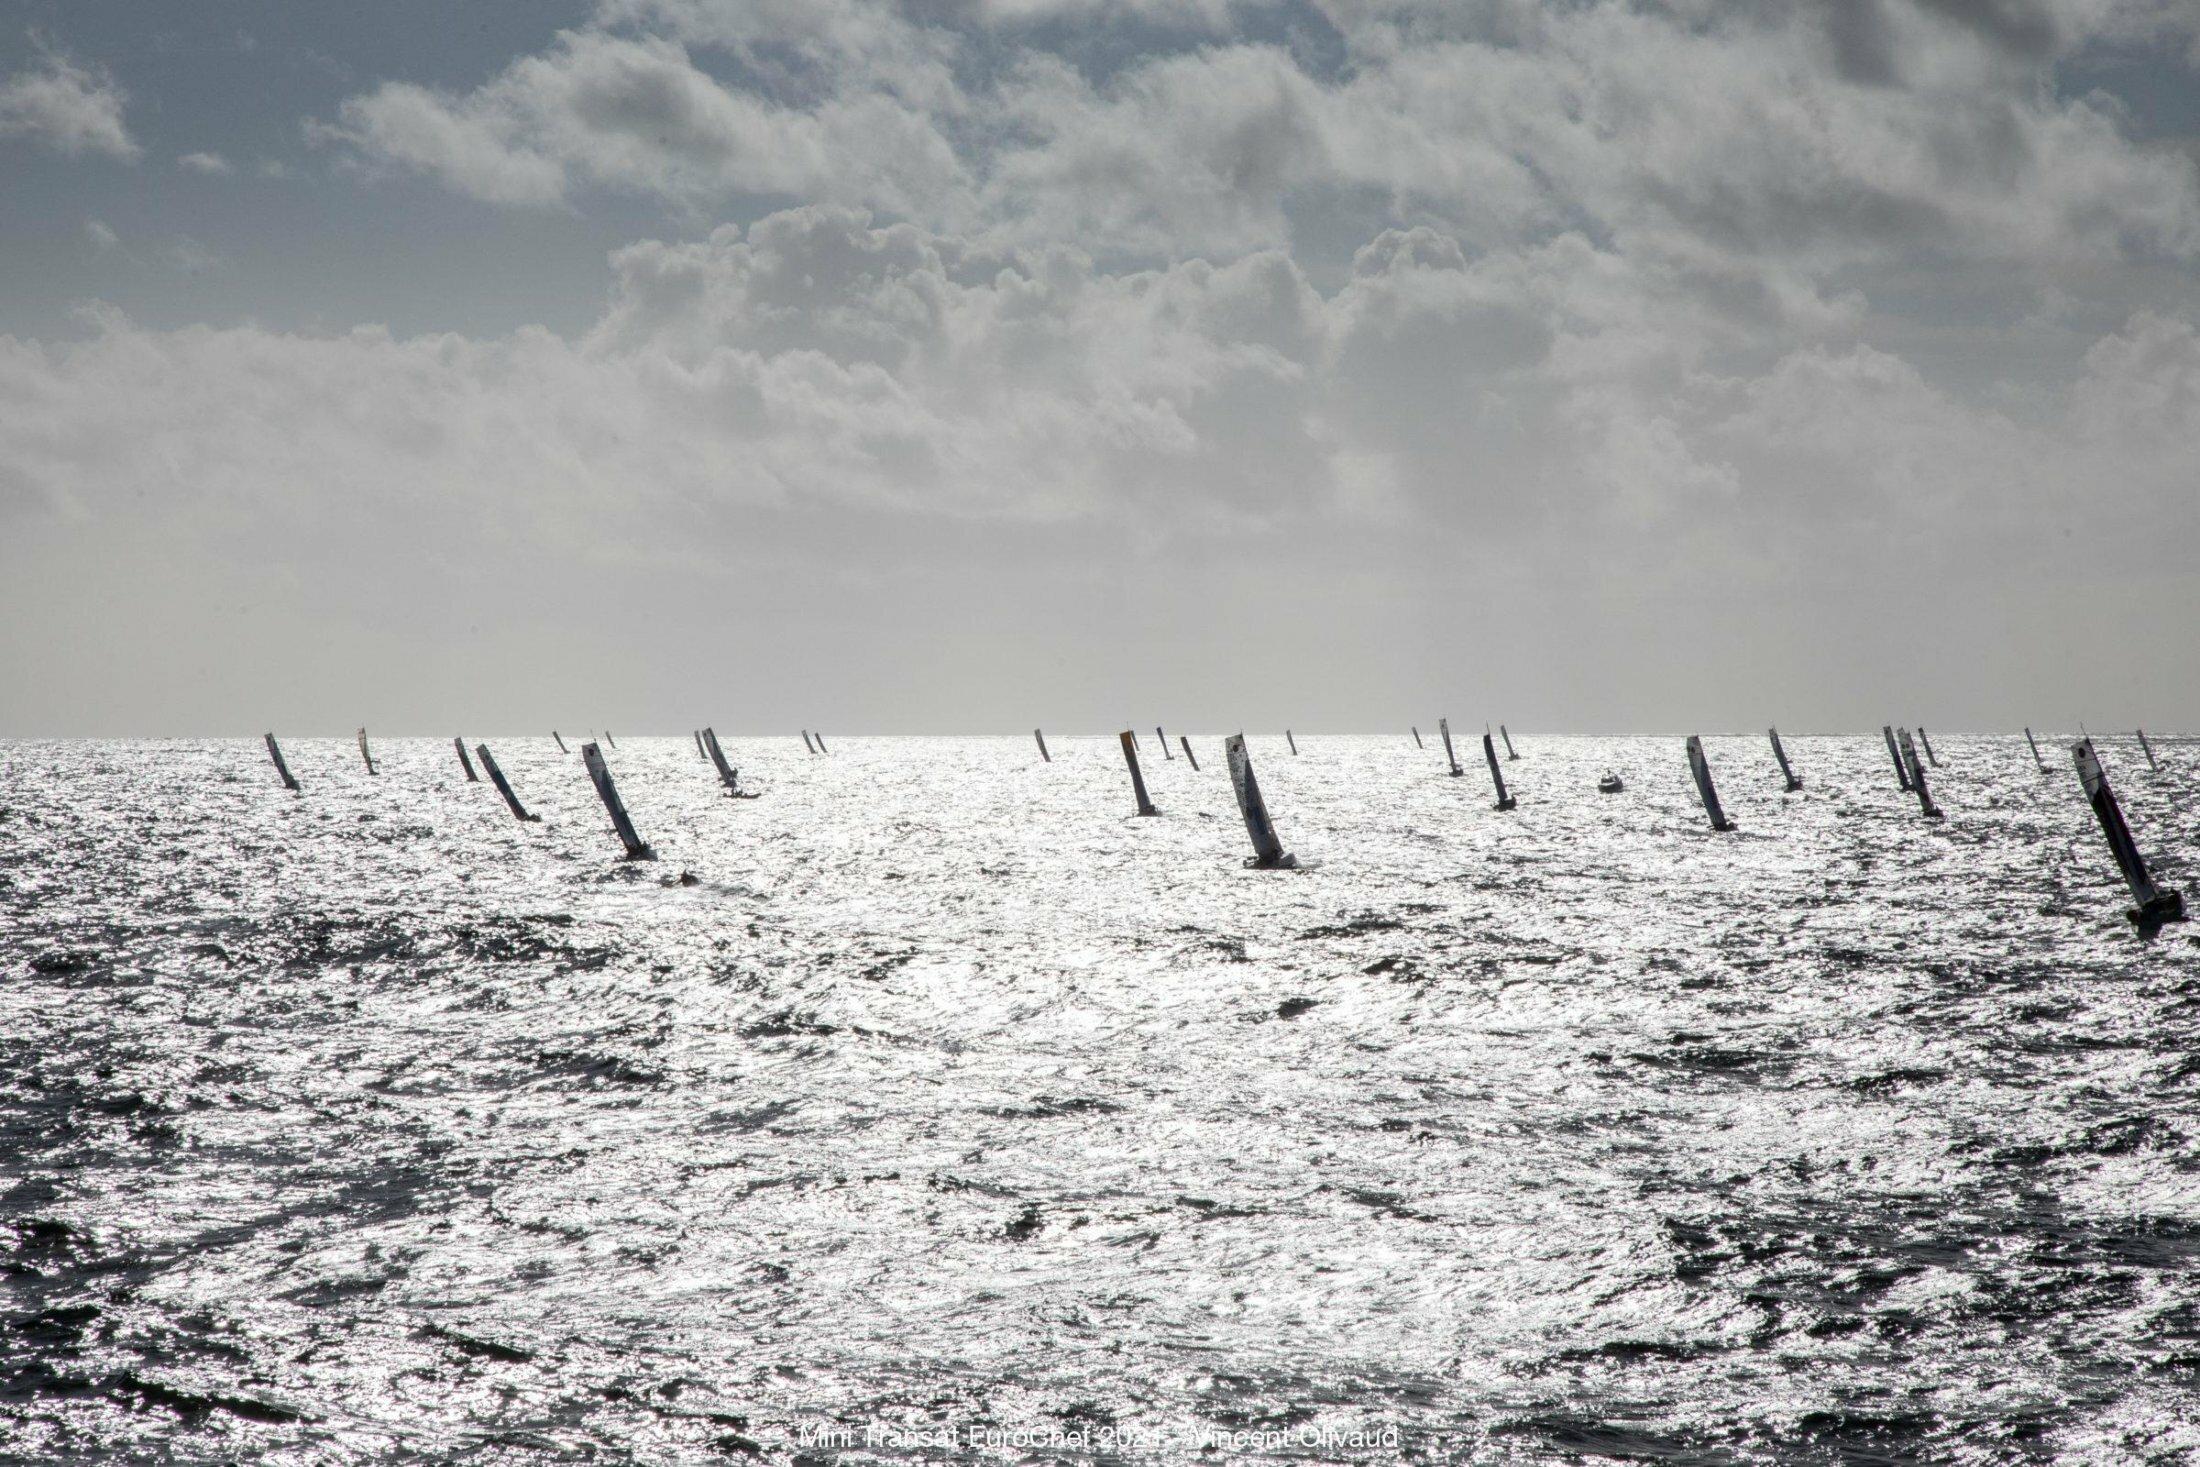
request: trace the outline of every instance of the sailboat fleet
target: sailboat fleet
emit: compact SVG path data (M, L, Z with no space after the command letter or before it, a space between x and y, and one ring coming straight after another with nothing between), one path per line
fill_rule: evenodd
M2186 918L2182 894L2155 881L2139 850L2090 734L2071 745L2080 786L2100 825L2113 858L2136 903L2126 915L2143 933ZM1302 870L1301 863L1284 849L1260 789L1243 733L1224 741L1225 762L1254 854L1246 865L1263 870ZM1881 731L1900 793L1914 795L1924 818L1937 821L1947 818L1932 795L1928 769L1941 767L1926 731L1888 724ZM655 860L656 852L635 829L599 743L592 739L581 746L582 762L629 860ZM1712 831L1725 834L1738 829L1722 805L1701 736L1691 733L1684 742L1685 761ZM518 821L534 823L486 743L476 743L471 759L461 737L452 743L467 782L477 782L476 761ZM1520 803L1507 782L1496 748L1501 740L1507 762L1521 757L1503 724L1485 729L1482 745L1500 813L1515 811ZM752 799L711 727L693 731L697 755L711 765L729 798ZM1160 817L1144 779L1136 730L1124 729L1118 737L1139 817ZM1804 789L1776 727L1767 736L1787 795ZM303 794L273 731L263 736L269 757L286 790ZM1463 776L1446 716L1437 721L1449 777ZM367 730L361 726L355 737L366 774L379 775ZM823 736L805 728L800 737L813 757L828 754ZM1598 780L1599 793L1620 794L1627 787L1615 770ZM2142 729L2136 738L2152 772L2162 767ZM2038 769L2049 769L2030 727L2023 734ZM1032 733L1043 764L1054 763L1042 728ZM1199 767L1190 739L1178 737L1192 771ZM1173 759L1164 730L1154 729L1165 756ZM1295 757L1301 750L1288 730L1285 743ZM1417 727L1411 731L1416 750L1424 747ZM551 734L561 753L568 751L561 735ZM606 730L602 745L617 749Z

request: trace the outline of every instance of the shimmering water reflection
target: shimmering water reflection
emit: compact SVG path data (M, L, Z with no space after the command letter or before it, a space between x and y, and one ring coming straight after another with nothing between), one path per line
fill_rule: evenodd
M1511 813L1407 737L1250 740L1280 836L1313 870L1253 872L1215 737L1194 736L1203 770L1145 748L1158 819L1138 820L1113 736L951 740L725 740L756 801L727 801L690 739L626 739L606 756L656 864L626 864L578 760L544 739L488 740L540 825L519 825L441 740L379 740L371 779L347 740L285 742L304 793L286 794L257 742L0 744L1 1250L8 1316L0 1366L0 1455L28 1459L610 1461L1081 1457L1722 1461L2175 1460L2200 1451L2200 1188L2195 1179L2199 953L2187 928L2141 942L2064 753L2044 777L2020 739L1936 736L1938 824L1898 792L1878 737L1786 740L1805 789L1786 796L1761 735L1705 739L1735 834L1707 829L1678 739L1518 739ZM2162 774L2116 740L2101 744L2142 847L2175 884L2200 833L2200 746L2158 739Z

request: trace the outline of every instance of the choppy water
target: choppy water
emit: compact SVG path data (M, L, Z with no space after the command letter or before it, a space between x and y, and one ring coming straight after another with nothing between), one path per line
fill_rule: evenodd
M1896 790L1878 738L1789 740L1807 789L1785 797L1759 737L1706 740L1737 834L1706 829L1677 739L1523 740L1512 814L1403 737L1251 741L1280 834L1316 870L1252 872L1216 739L1197 739L1203 771L1147 755L1160 820L1136 820L1114 739L942 740L727 741L759 800L725 801L688 739L628 740L608 757L657 864L625 864L578 760L542 739L491 741L541 825L520 826L439 740L381 741L373 779L345 740L286 744L304 794L283 792L256 742L0 744L0 1457L655 1462L890 1456L1082 1457L1126 1436L1136 1457L1243 1459L2189 1461L2200 1457L2200 953L2187 926L2142 943L2064 751L2041 776L2021 740L1948 737L1935 826ZM2200 746L2164 741L2158 777L2131 746L2102 742L2143 851L2191 888ZM1066 1446L983 1448L982 1430L1057 1432ZM1321 1431L1395 1433L1395 1445L1299 1444ZM946 1440L867 1445L874 1425Z

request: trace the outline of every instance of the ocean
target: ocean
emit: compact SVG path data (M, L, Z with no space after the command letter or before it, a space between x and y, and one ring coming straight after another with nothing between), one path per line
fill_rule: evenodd
M348 739L284 741L301 793L286 792L258 740L0 742L0 1460L34 1462L1349 1461L1823 1463L2200 1461L2200 950L2187 924L2142 937L2061 738L2038 770L2022 737L1935 735L1937 822L1898 789L1880 736L1784 738L1804 789L1785 794L1762 733L1704 739L1733 832L1708 827L1679 737L1515 738L1514 811L1497 812L1476 737L1458 779L1408 735L1248 740L1276 830L1303 868L1253 871L1217 734L1191 735L1201 768L1143 741L1156 818L1137 818L1116 737L982 738L724 738L753 800L728 800L690 738L627 738L603 754L655 862L625 862L571 735L486 739L539 824L520 824L442 739L376 739L373 777ZM2158 774L2132 742L2098 740L2139 845L2166 884L2192 887L2200 743L2157 738Z

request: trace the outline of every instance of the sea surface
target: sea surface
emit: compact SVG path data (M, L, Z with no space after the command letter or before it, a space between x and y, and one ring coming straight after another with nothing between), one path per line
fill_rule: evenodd
M1137 818L1115 737L938 739L725 740L755 800L728 800L689 738L625 738L604 754L655 862L626 862L579 758L540 736L488 740L539 824L521 825L440 739L377 740L371 778L349 739L286 742L302 793L284 791L258 741L0 742L0 1461L513 1463L929 1460L1890 1462L2200 1462L2200 950L2188 925L2143 940L2060 738L2038 770L2022 738L1936 735L1938 823L1899 790L1879 737L1786 739L1805 789L1785 795L1761 734L1705 739L1735 833L1707 827L1679 738L1518 738L1514 812L1496 812L1477 740L1456 780L1427 736L1250 738L1278 833L1307 869L1253 871L1217 736L1193 734L1200 770L1144 741L1157 818ZM2098 741L2143 852L2200 899L2200 742L2158 739L2159 774L2130 742Z

